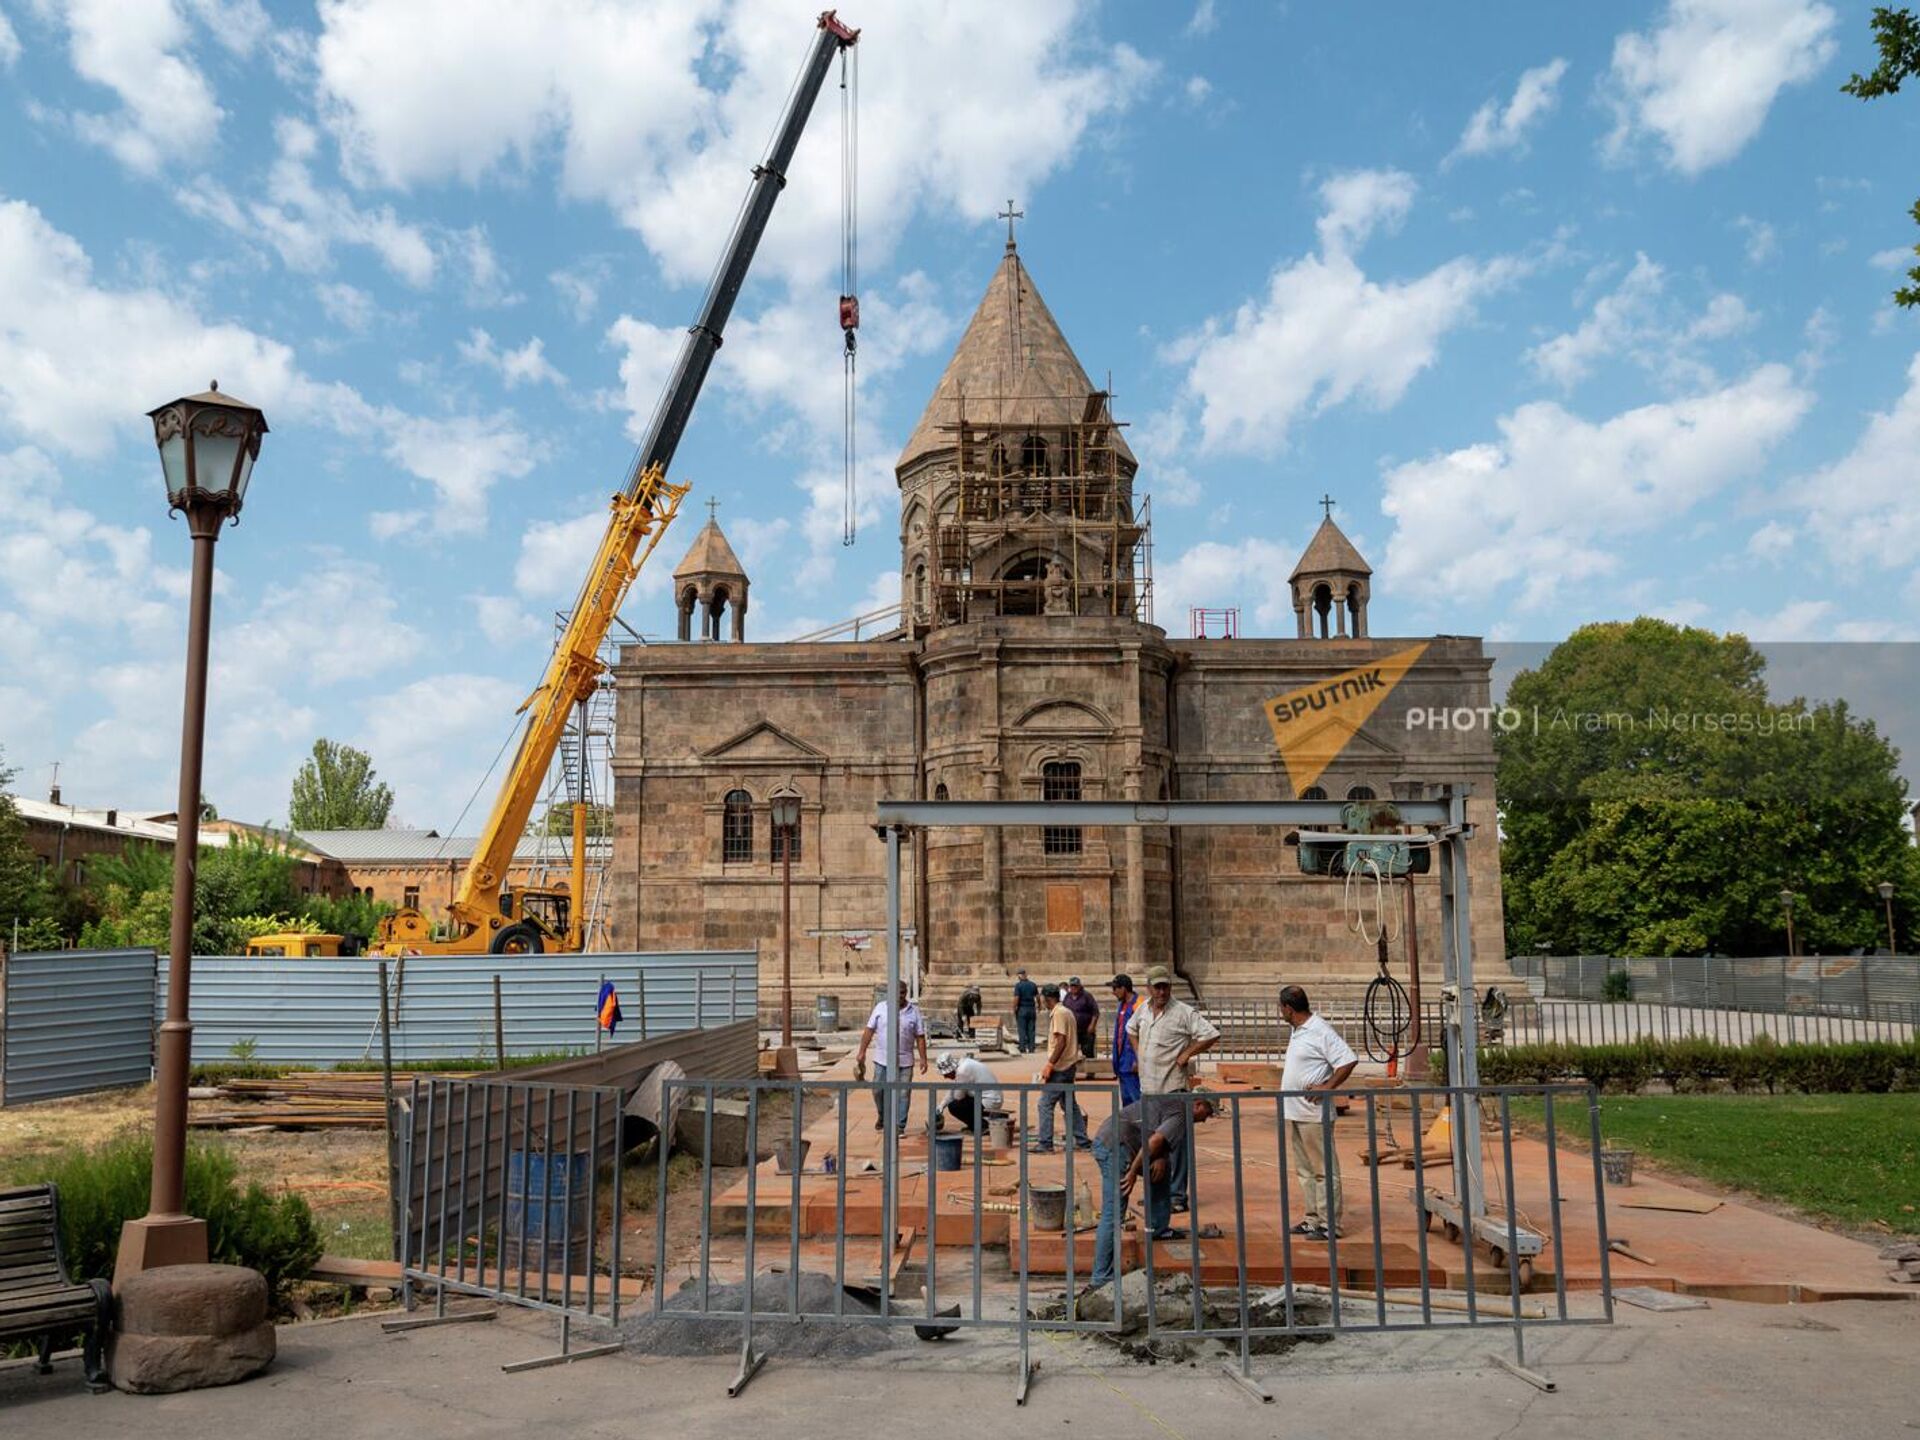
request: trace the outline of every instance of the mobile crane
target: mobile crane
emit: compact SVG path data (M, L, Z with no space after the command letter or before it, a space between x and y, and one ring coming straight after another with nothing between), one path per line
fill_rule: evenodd
M597 653L635 577L656 548L688 489L665 476L679 444L831 63L860 38L830 10L818 16L816 37L767 156L754 170L752 183L696 322L689 330L622 492L612 497L609 523L540 685L519 708L528 716L514 756L445 918L442 935L418 908L404 908L383 920L371 949L376 954L521 953L582 949L585 931L584 892L587 815L584 752L572 808L571 885L510 888L505 883L518 844L567 728L570 713L590 696L603 668ZM858 319L857 298L843 293L839 308L849 356Z

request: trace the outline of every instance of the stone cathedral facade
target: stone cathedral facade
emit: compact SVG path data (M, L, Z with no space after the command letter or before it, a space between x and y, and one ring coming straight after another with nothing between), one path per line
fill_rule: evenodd
M1419 716L1488 706L1491 662L1474 637L1376 638L1368 625L1371 568L1329 516L1291 574L1296 633L1286 638L1174 638L1150 620L1149 521L1134 457L1102 391L1093 386L1011 242L898 463L902 592L899 622L873 638L754 643L743 624L750 578L711 517L674 574L679 643L626 646L616 672L615 821L610 887L612 943L620 949L758 948L763 999L778 997L782 860L791 845L796 1003L828 991L859 1002L885 970L884 847L870 827L880 799L1282 799L1295 797L1264 708L1270 698L1423 645L1418 659L1313 786L1328 797L1390 796L1407 784L1472 786L1472 929L1480 977L1505 979L1491 731L1419 724ZM1015 969L1102 986L1111 973L1170 962L1202 996L1296 981L1345 994L1376 972L1374 950L1349 930L1341 885L1302 876L1284 829L938 830L906 847L903 906L924 988L938 1005L973 981L999 1006ZM1439 977L1438 895L1431 879L1417 883L1424 977ZM776 796L799 797L799 831L773 831L769 807Z

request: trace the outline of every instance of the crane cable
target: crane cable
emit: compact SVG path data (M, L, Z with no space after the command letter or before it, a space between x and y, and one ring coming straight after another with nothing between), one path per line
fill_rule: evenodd
M855 544L857 523L856 472L856 379L857 330L859 321L857 229L858 95L858 49L849 45L841 50L841 134L842 284L838 311L843 334L844 395L843 402L843 546Z

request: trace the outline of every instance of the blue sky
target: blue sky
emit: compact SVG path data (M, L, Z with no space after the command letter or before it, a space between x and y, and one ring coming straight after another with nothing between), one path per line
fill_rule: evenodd
M1328 493L1375 569L1374 631L1550 641L1587 620L1653 613L1778 641L1914 639L1920 594L1920 317L1888 300L1912 241L1920 98L1857 102L1836 87L1872 59L1867 7L1796 0L1679 0L1622 6L867 2L846 7L860 44L862 329L857 545L841 546L838 91L826 92L677 465L691 511L625 609L636 629L671 632L664 580L709 497L754 578L750 638L803 633L897 596L898 516L890 467L1000 254L1006 198L1023 207L1021 254L1091 374L1111 375L1153 505L1158 620L1181 635L1190 605L1239 605L1247 633L1289 633L1284 580ZM0 0L0 743L24 793L42 793L55 760L71 800L171 806L187 537L165 514L144 410L210 380L264 407L273 427L243 522L222 540L208 791L226 814L279 818L299 756L322 733L370 748L408 824L448 826L496 752L568 600L812 28L813 6L781 0L328 0L317 7L238 0Z

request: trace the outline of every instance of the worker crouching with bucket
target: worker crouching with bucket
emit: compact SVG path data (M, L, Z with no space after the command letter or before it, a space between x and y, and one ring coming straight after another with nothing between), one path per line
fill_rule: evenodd
M1146 1208L1148 1242L1184 1238L1185 1232L1171 1229L1172 1159L1189 1144L1190 1125L1207 1122L1215 1111L1211 1094L1196 1089L1183 1095L1150 1096L1120 1108L1104 1123L1093 1140L1093 1155L1101 1175L1102 1197L1091 1286L1103 1286L1115 1279L1115 1255L1121 1215L1144 1171L1147 1179Z

